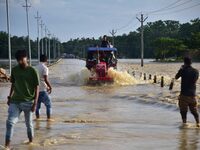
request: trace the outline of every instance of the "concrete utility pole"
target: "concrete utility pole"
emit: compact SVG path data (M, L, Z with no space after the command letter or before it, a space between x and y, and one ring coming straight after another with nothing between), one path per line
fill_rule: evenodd
M140 33L141 31L141 67L145 66L144 65L144 60L143 62L144 56L144 41L143 34L144 30L143 25L145 21L146 21L148 17L143 18L145 17L144 16L141 12L141 18L136 17L139 21L140 23L141 21L141 26L140 31L141 29Z
M9 74L11 75L12 62L11 53L11 47L10 32L10 23L9 8L9 4L8 0L6 0L6 6L7 20L7 26L8 40L8 49L9 63Z
M42 20L41 21L40 25L41 27L41 42L42 50L42 54L44 54L44 50L43 37L43 28L44 24Z
M112 36L112 42L113 48L115 44L114 41L115 34L118 33L116 32L118 31L113 29L110 33Z
M56 50L57 52L57 47L56 43L57 45L56 36L54 39L55 50L54 48L54 59L58 58L57 57Z
M40 62L40 40L39 36L40 30L39 25L41 24L39 22L41 17L39 17L39 14L37 10L37 16L34 18L37 19L37 35L38 33L37 37L38 35L37 39L37 43L38 55L38 62Z
M53 59L55 62L55 54L56 56L55 52L56 48L55 35L53 33L52 37L53 45Z
M57 45L57 49L58 53L57 51L57 57L60 57L60 41L58 41Z
M50 59L51 54L50 49L50 45L51 41L50 37L51 35L49 31L48 34L49 41L48 46L49 44L48 49L48 55L49 65L51 62L51 57Z
M45 25L45 54L47 57L48 53L47 40L47 27Z
M31 45L30 41L29 28L29 21L28 8L32 7L29 5L28 4L27 0L25 0L25 4L26 3L23 7L27 8L26 9L26 14L27 26L28 40L29 56L29 63L31 66Z

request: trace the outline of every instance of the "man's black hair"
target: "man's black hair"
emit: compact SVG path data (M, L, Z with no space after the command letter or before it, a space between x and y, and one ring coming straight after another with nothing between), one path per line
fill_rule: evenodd
M184 61L185 65L189 65L189 67L192 63L192 59L191 58L187 56L188 57L184 57Z
M15 57L17 61L18 61L23 58L27 57L27 53L26 50L19 50L15 53Z
M107 37L107 35L104 35L103 38Z
M47 56L43 54L40 56L40 62L47 62Z

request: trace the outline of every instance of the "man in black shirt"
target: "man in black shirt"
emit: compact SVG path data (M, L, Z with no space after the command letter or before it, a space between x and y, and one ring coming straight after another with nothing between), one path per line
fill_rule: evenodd
M107 39L107 36L105 35L104 34L103 39L101 45L101 47L109 47L109 43Z
M195 119L197 124L197 127L200 127L199 123L199 119L198 108L196 97L196 84L199 77L199 72L191 66L192 62L191 59L192 58L186 57L184 59L184 64L178 72L175 77L177 79L179 79L181 76L181 92L179 98L179 103L180 111L184 126L187 122L187 116L188 106Z

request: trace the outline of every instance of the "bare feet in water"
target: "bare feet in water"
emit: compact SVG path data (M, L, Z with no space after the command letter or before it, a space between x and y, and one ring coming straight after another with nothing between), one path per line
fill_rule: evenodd
M54 122L56 120L49 118L46 120L49 122Z

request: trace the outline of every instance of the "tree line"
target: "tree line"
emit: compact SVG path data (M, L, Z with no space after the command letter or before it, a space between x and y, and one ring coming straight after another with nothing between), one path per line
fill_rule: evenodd
M182 23L182 25L179 21L169 20L164 21L160 20L153 22L148 22L144 27L144 54L145 58L154 58L162 60L164 59L171 58L180 59L184 54L188 53L194 57L195 59L200 61L200 19L196 18L186 23ZM140 27L136 31L132 31L127 34L119 35L114 38L115 46L118 50L118 57L123 58L140 58ZM82 38L70 39L69 41L63 42L60 48L63 53L73 54L80 57L86 57L86 53L87 47L96 45L100 45L102 37L97 38L99 39L91 38ZM23 37L11 36L12 48L12 57L17 49L28 49L27 37ZM0 58L8 58L7 49L8 49L7 44L7 33L3 32L0 32ZM35 41L31 40L32 54L33 58L37 58L37 40ZM51 53L53 58L53 47L51 47ZM108 37L111 42L113 37Z
M28 52L28 37L22 36L21 37L15 36L11 36L11 52L12 60L15 56L15 54L17 50L27 50ZM1 59L5 59L8 58L8 34L6 32L2 31L0 31L0 57ZM62 44L58 39L54 38L55 39L50 39L50 57L53 58L57 58L59 54L59 47L62 51ZM37 47L38 43L37 40L31 40L30 43L31 41L32 58L38 58L38 51ZM47 39L47 48L48 46L49 39L47 38L43 38L44 53L46 49L45 39L46 41ZM41 50L42 40L42 39L40 39L40 48ZM56 43L56 47L55 44L52 43Z
M144 54L145 58L154 58L159 59L174 58L178 59L182 57L185 53L189 53L194 56L195 59L200 60L200 18L193 19L189 22L181 24L179 21L169 20L164 21L160 20L153 22L148 22L144 27ZM140 58L140 27L135 31L131 31L130 33L117 36L114 38L115 46L118 50L118 57L123 58ZM91 38L82 38L72 39L68 41L63 43L63 48L66 53L72 53L79 56L84 56L85 52L84 52L88 46L100 45L102 37L97 38L99 39ZM112 41L112 37L109 37L109 40Z

